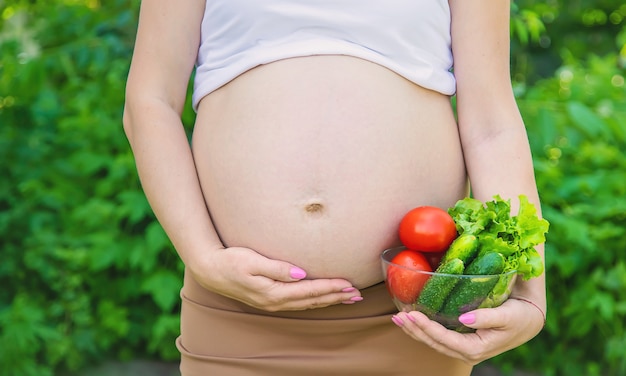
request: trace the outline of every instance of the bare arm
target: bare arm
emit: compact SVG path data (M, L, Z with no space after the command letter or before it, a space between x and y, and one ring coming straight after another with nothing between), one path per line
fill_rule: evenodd
M510 2L503 0L451 0L453 22L452 35L455 64L454 68L457 79L457 106L461 139L473 194L477 198L484 201L489 200L496 194L510 198L515 211L518 194L525 194L541 213L529 144L524 124L516 103L511 85L509 65L509 26ZM545 311L545 277L541 277L518 283L513 294L533 301ZM537 249L543 256L543 245Z
M341 303L352 304L351 298L361 295L348 281L340 279L304 280L305 272L289 263L265 258L253 250L239 247L224 248L213 225L202 193L189 143L180 118L184 106L189 79L196 59L200 41L201 25L205 4L204 0L177 2L166 0L147 0L142 2L136 43L127 84L124 118L124 128L132 148L142 186L154 212L187 268L199 284L210 290L261 309L272 310L298 310Z
M478 200L489 201L497 194L510 200L514 211L518 207L517 195L524 194L540 210L529 144L524 124L516 103L511 86L509 64L509 30L510 2L505 0L449 0L452 16L452 45L455 64L454 71L457 81L457 105L459 129L465 159L473 194ZM407 334L447 355L461 359L470 364L475 364L525 343L539 332L543 324L543 315L538 311L546 309L545 280L543 276L526 281L518 280L511 295L531 301L538 306L516 299L510 299L500 307L492 309L481 309L465 314L460 318L465 325L477 329L476 333L462 334L448 330L417 312L398 314L401 325ZM537 248L543 258L543 246Z
M185 264L191 266L197 264L199 254L207 250L220 248L221 244L210 220L199 185L189 144L180 117L185 101L187 87L197 54L200 35L200 25L204 7L204 1L195 0L182 3L150 0L142 3L135 49L128 78L124 116L124 128L134 153L137 167L144 191L158 219L166 231Z

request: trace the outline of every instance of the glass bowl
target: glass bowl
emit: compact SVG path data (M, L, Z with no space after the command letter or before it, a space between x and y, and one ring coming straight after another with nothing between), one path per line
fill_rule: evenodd
M423 313L431 319L440 323L449 329L461 332L472 332L473 330L459 322L458 317L464 313L480 308L491 308L498 307L508 299L517 276L517 271L512 271L496 275L469 275L447 274L428 272L392 263L391 261L397 254L406 249L405 247L396 247L384 251L381 256L383 272L387 289L395 305L399 311L418 311ZM413 286L394 286L400 279L404 283L411 282ZM402 273L402 278L388 278L395 273ZM450 298L455 295L454 299Z

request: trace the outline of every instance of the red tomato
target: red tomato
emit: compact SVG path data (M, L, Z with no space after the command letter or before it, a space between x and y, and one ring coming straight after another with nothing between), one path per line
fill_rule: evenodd
M429 274L416 273L413 269L429 272L432 272L432 268L424 255L416 251L408 250L403 250L392 259L387 271L387 285L390 293L403 303L410 304L416 300L424 285L430 276Z
M456 225L452 217L444 210L438 207L426 206L422 206L410 210L402 219L399 226L399 236L402 243L409 249L425 252L442 252L448 249L453 240L457 237Z

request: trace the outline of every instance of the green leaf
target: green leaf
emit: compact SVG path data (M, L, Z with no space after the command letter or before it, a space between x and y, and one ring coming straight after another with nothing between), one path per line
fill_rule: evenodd
M146 293L150 294L157 305L162 311L166 312L171 310L179 299L179 292L181 287L181 276L167 270L161 270L149 276L141 285L141 290Z
M545 242L545 235L548 231L549 227L549 223L547 220L538 218L536 208L530 203L526 197L522 195L519 197L520 201L520 209L518 215L513 218L519 239L519 246L523 249L528 249L544 242Z
M456 203L454 207L450 208L448 212L454 219L460 234L465 233L472 234L474 235L480 233L490 221L489 215L485 211L482 201L467 197Z
M603 137L608 137L607 131L608 127L606 123L597 114L581 102L574 101L567 103L567 111L572 122L577 125L578 129L587 134L587 136L593 138L602 136Z
M502 238L503 237L498 237L492 234L481 234L479 237L481 252L496 252L501 253L504 257L508 257L512 255L520 249L514 244L510 243Z

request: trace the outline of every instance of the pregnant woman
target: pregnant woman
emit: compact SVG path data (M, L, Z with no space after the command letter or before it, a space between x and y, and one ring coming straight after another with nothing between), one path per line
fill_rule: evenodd
M380 255L383 250L398 245L397 226L403 215L414 206L429 205L447 208L470 193L484 201L496 194L510 198L523 193L539 206L526 132L512 93L509 72L509 2L501 0L401 0L393 1L231 0L143 1L136 43L127 85L124 127L133 150L142 185L155 213L185 264L180 336L177 341L183 376L218 375L469 375L474 364L526 342L540 331L544 320L537 308L545 309L544 278L518 282L512 294L533 303L512 298L499 308L478 310L467 316L466 324L479 330L465 335L448 330L417 312L397 314L382 281ZM179 117L185 104L187 85L195 67L193 105L197 115L192 139L189 143ZM456 93L458 103L456 118L449 98Z

